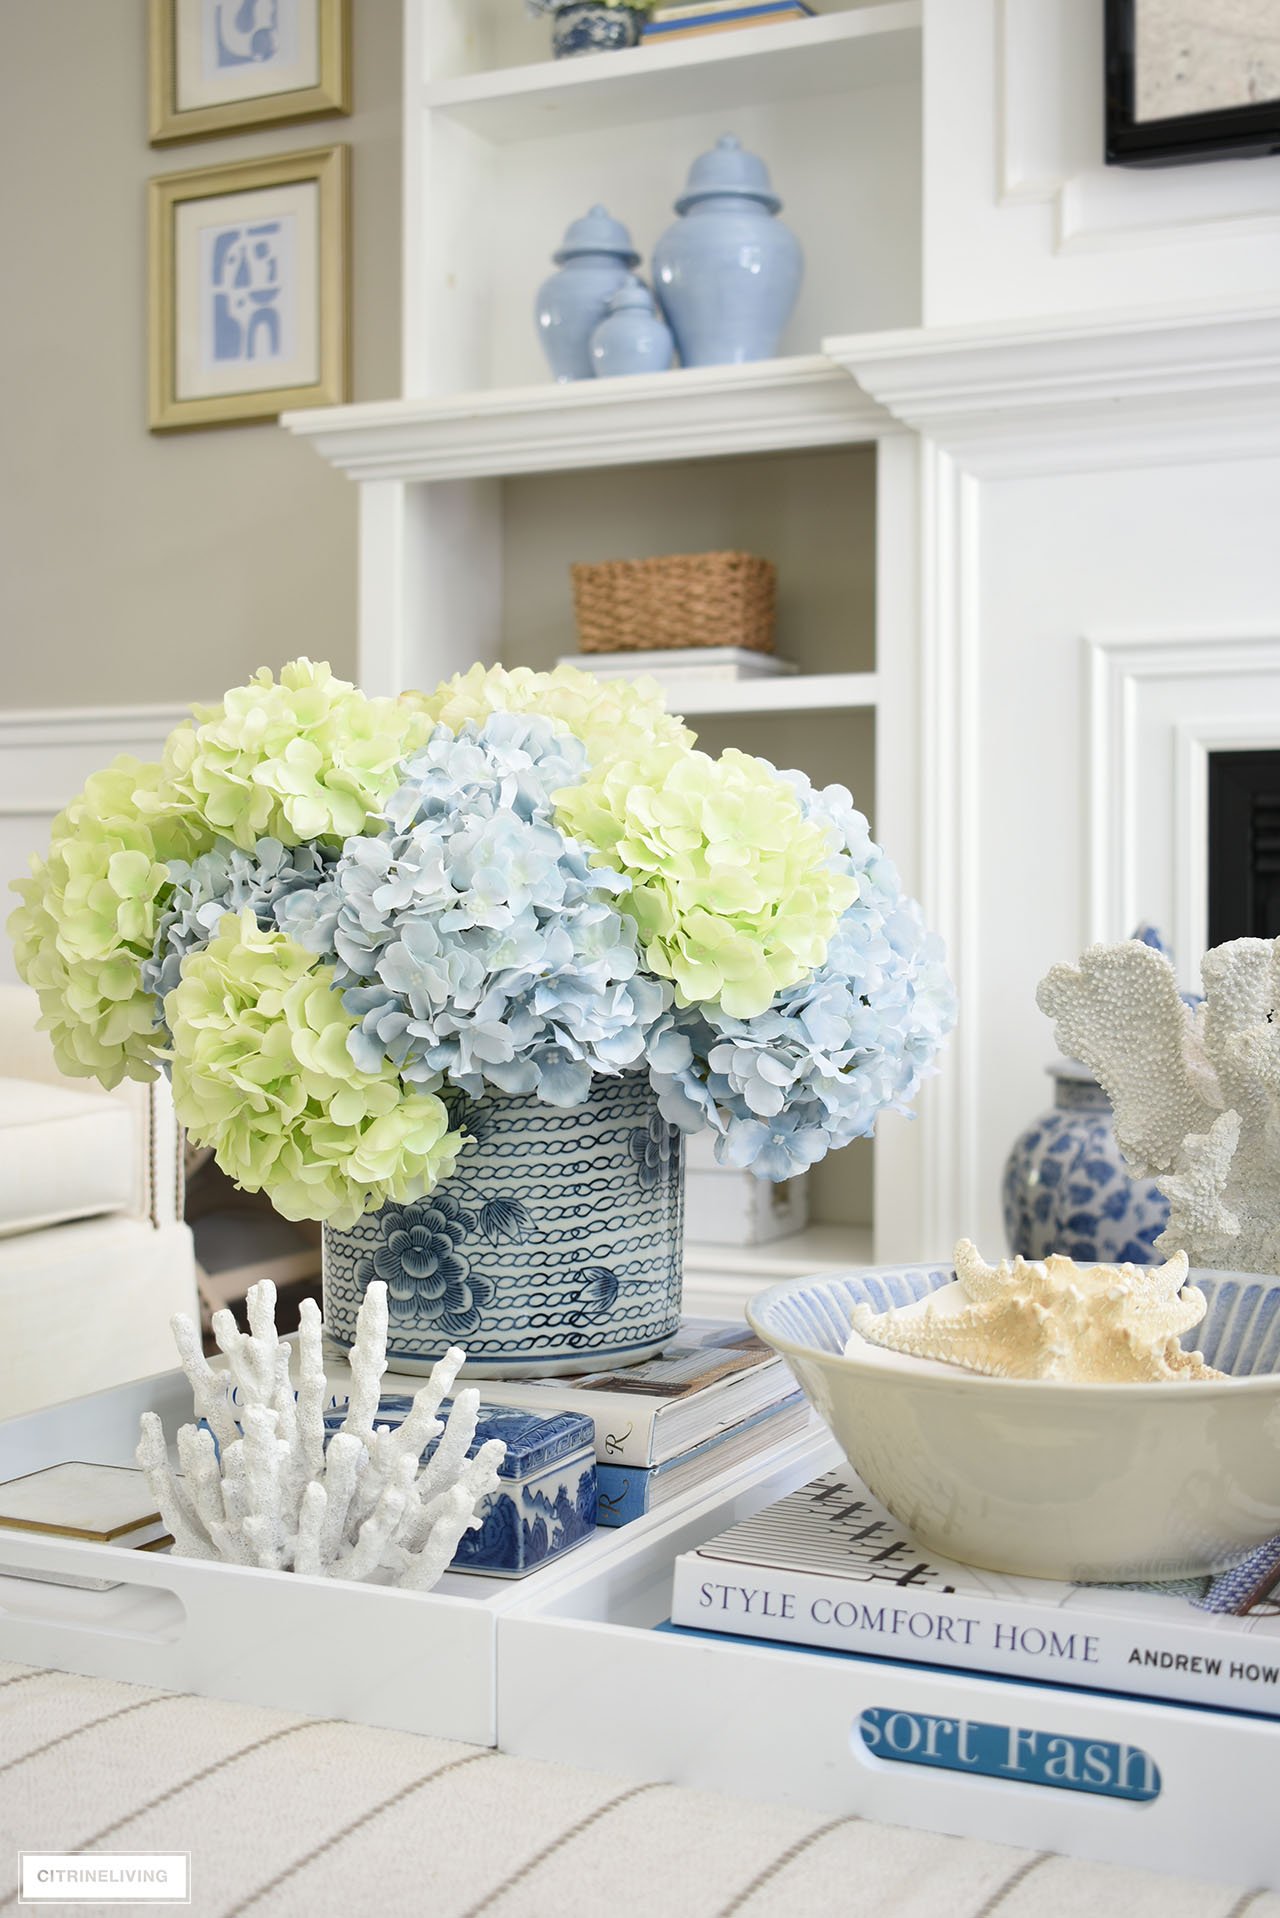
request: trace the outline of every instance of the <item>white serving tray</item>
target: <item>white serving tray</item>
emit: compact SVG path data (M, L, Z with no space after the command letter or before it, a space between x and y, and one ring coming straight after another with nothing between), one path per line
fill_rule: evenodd
M674 1557L761 1505L760 1491L780 1497L800 1461L779 1454L751 1489L713 1488L645 1529L621 1528L619 1551L607 1561L578 1561L552 1589L532 1590L498 1621L498 1745L513 1754L842 1814L1245 1886L1280 1890L1274 1799L1280 1772L1280 1721L939 1671L904 1664L654 1631L669 1614ZM857 1734L861 1714L871 1708L1140 1748L1160 1767L1160 1795L1146 1803L875 1758ZM809 1442L806 1480L839 1456Z
M667 1518L661 1511L620 1529L606 1529L523 1581L450 1574L428 1595L7 1532L0 1543L5 1565L124 1581L116 1590L94 1592L0 1575L0 1659L489 1745L497 1741L496 1621L529 1599L533 1586L547 1592L583 1560L603 1565ZM0 1423L0 1482L69 1459L132 1465L142 1411L156 1410L169 1437L192 1416L190 1386L178 1370ZM722 1475L724 1524L793 1488L823 1469L829 1441L816 1433L786 1449L791 1469L762 1475L752 1491L750 1463ZM698 1490L670 1509L703 1500ZM343 1368L328 1366L331 1386ZM731 1485L746 1503L733 1502Z

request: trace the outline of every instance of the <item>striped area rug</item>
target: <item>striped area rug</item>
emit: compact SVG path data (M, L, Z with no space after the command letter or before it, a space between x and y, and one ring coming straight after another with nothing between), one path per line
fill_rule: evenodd
M434 1739L0 1664L0 1913L17 1912L19 1851L190 1851L194 1911L201 1918L412 1918L808 1918L1100 1918L1280 1918L1280 1896L1227 1890L986 1843L742 1802L673 1786L635 1783ZM143 1913L157 1906L112 1904L115 1913Z

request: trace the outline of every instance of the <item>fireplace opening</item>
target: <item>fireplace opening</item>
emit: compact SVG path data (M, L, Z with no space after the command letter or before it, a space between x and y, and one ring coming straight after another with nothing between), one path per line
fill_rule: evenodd
M1208 938L1211 947L1239 937L1277 938L1280 934L1280 750L1214 751L1208 755L1208 824L1209 864Z

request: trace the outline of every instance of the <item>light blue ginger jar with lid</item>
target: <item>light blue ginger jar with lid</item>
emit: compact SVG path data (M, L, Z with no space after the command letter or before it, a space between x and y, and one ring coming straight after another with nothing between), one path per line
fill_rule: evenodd
M610 377L668 370L672 362L674 351L673 334L657 310L652 293L638 278L631 274L609 301L608 311L590 337L590 357L596 377Z
M535 315L543 348L555 380L560 383L593 377L589 340L606 313L610 297L630 278L630 270L640 262L626 227L609 215L603 206L596 205L583 217L572 222L553 258L559 270L541 285L535 301Z
M776 218L781 206L762 159L744 150L736 137L727 134L692 163L685 190L674 205L679 218L663 235L653 252L653 281L685 366L739 363L772 357L795 302L803 272L802 250L793 233Z

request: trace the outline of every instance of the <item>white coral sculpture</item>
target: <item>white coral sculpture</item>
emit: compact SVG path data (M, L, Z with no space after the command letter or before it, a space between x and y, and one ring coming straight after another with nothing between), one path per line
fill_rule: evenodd
M469 1460L480 1398L473 1388L456 1395L446 1425L437 1415L466 1357L454 1347L438 1362L398 1429L374 1428L386 1358L387 1288L382 1282L370 1283L358 1314L347 1417L326 1445L324 1413L330 1395L323 1368L320 1311L313 1300L301 1306L297 1395L290 1381L290 1346L276 1335L274 1285L265 1281L250 1288L247 1299L250 1333L240 1334L229 1311L215 1313L212 1326L228 1370L215 1370L205 1358L197 1328L187 1315L176 1315L171 1324L198 1413L209 1429L184 1425L176 1440L181 1477L171 1468L161 1423L154 1413L144 1414L137 1457L179 1555L345 1580L379 1579L410 1590L429 1591L447 1568L465 1531L478 1526L477 1505L496 1489L504 1444L487 1440ZM433 1439L440 1440L428 1464L422 1465L422 1452Z
M1165 1254L1183 1247L1194 1267L1280 1272L1280 940L1240 939L1209 950L1202 963L1204 1002L1192 1009L1181 999L1168 958L1140 942L1091 947L1076 966L1056 965L1039 985L1036 1002L1054 1022L1056 1039L1065 1054L1083 1061L1101 1082L1115 1108L1117 1139L1134 1174L1155 1179L1171 1204L1170 1223L1156 1245Z

